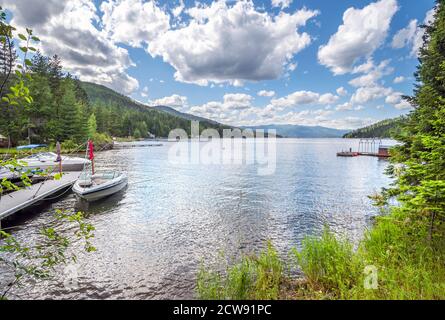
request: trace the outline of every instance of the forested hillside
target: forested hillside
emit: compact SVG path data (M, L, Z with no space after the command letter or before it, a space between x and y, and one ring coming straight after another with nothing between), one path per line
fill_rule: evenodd
M352 131L348 133L343 136L345 138L390 138L400 130L400 126L406 121L406 117L399 117L397 118L384 120L369 126Z
M10 139L11 146L26 143L50 143L69 140L77 143L85 141L89 137L94 137L98 140L103 140L110 136L142 138L147 137L151 134L165 138L172 129L181 128L190 133L190 120L146 106L103 86L91 83L83 83L69 74L64 72L62 62L58 56L48 57L36 52L28 64L28 72L30 76L26 81L32 101L28 104L19 105L12 107L4 101L0 102L0 134ZM17 59L15 52L11 55L7 47L3 44L0 50L0 79L6 79L9 64L15 64ZM200 126L201 130L211 127L222 130L225 126L212 122L201 121ZM9 88L16 80L13 73L3 87Z
M190 135L190 119L185 115L180 113L174 114L156 109L137 102L104 86L92 83L85 82L81 82L80 85L85 92L92 107L92 111L95 115L97 124L97 131L104 132L116 136L139 136L143 133L149 132L157 136L166 137L171 130L178 128L185 129ZM206 119L201 118L200 129L213 128L220 130L228 127Z

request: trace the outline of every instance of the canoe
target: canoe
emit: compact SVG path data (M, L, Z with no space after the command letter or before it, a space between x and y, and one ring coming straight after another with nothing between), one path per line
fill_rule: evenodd
M90 202L99 200L112 195L124 189L128 182L127 176L123 173L115 171L110 172L98 173L93 175L89 174L85 174L80 177L75 183L73 187L73 192L81 198Z

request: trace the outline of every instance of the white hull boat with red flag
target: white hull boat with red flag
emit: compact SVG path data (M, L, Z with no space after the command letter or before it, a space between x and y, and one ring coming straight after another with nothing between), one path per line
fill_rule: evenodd
M81 198L88 201L96 201L112 195L122 190L127 186L128 180L126 174L117 171L99 172L95 172L94 165L94 147L91 141L89 141L87 151L88 156L91 163L91 171L86 168L79 178L75 183L73 187L73 192Z

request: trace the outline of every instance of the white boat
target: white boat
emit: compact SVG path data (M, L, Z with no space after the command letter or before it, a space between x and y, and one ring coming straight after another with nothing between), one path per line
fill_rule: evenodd
M7 179L17 179L21 177L22 173L27 173L29 176L36 172L55 172L59 170L59 163L57 160L57 154L52 152L43 152L41 153L37 153L18 160L20 167L16 167L13 171L6 167L0 167L0 179L6 178ZM65 156L61 156L62 162L62 171L68 172L75 171L82 171L85 166L90 164L90 160L78 157Z
M73 187L73 192L79 196L79 197L88 201L95 201L107 197L116 193L124 189L127 184L128 180L126 174L120 172L114 171L110 171L112 172L96 173L93 175L86 173L82 174L79 178L75 183Z
M57 154L52 152L42 152L24 158L20 160L26 163L26 168L31 170L36 169L40 169L45 170L49 169L52 170L53 168L57 171L59 164L57 160ZM61 155L62 165L62 171L82 171L85 165L90 164L90 160L78 157L65 156Z

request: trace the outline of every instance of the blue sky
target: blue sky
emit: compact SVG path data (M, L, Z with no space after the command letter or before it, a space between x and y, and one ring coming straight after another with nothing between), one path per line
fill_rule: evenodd
M54 0L46 1L5 0L4 6L12 13L12 21L20 27L31 26L42 39L42 51L48 55L56 53L61 56L67 69L84 80L101 83L126 94L143 103L169 105L181 111L192 113L233 125L282 123L325 126L340 128L354 128L409 112L410 106L400 99L401 94L411 94L413 87L413 76L417 63L417 50L423 32L419 25L432 20L434 0L413 1L409 0L347 0L337 1L313 0L217 1L179 1L110 0L104 1L70 0L61 4Z

